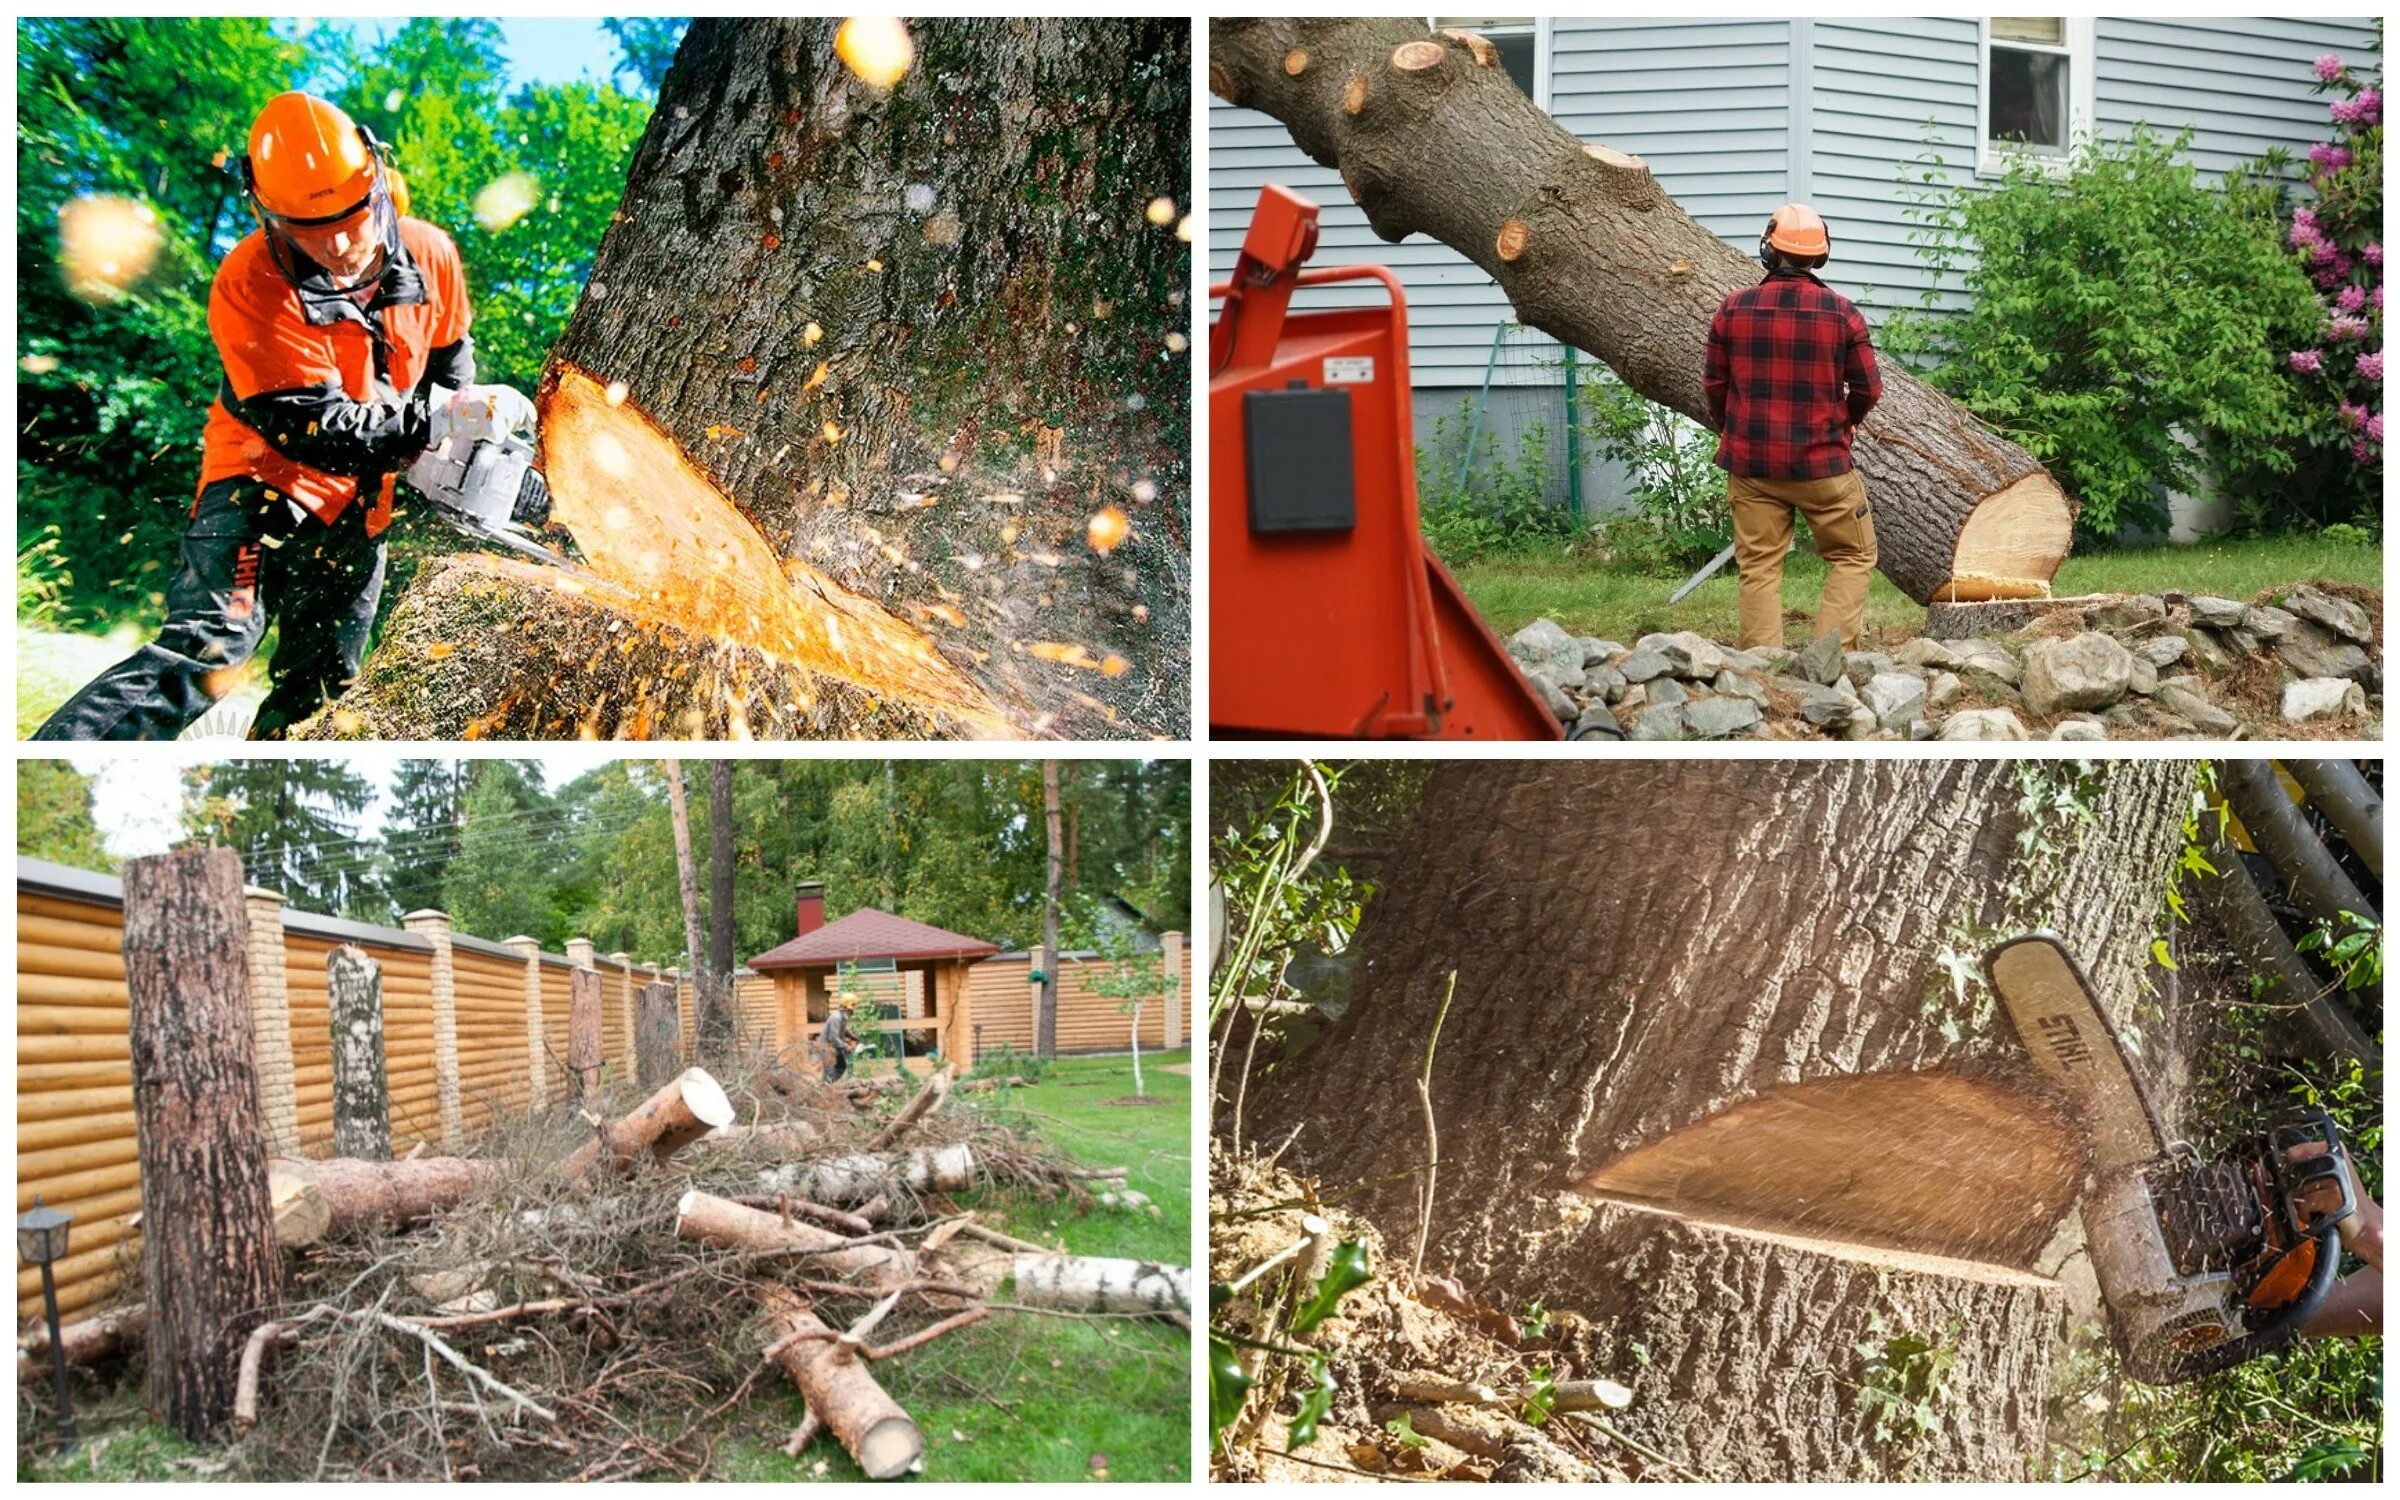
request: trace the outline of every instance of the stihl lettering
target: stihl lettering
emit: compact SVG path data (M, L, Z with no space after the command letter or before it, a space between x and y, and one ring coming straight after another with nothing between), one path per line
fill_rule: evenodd
M2093 1055L2071 1016L2051 1015L2038 1018L2036 1024L2063 1069L2069 1069L2093 1061Z

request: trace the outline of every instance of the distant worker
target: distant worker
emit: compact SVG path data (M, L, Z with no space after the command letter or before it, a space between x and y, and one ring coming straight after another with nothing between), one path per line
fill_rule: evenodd
M1712 425L1720 436L1715 462L1728 472L1728 498L1740 577L1739 644L1744 649L1782 646L1781 586L1784 558L1793 538L1793 512L1805 515L1827 572L1815 632L1837 634L1846 647L1857 644L1877 552L1871 505L1851 459L1851 434L1880 398L1881 386L1868 328L1854 304L1812 274L1830 257L1830 235L1820 216L1802 204L1787 204L1774 212L1758 245L1765 279L1726 298L1714 316L1706 347L1704 383Z
M850 1054L860 1045L850 1027L849 1012L855 1001L844 997L835 999L819 1035L829 1052L824 1081L829 1083L840 1079L848 1072Z
M431 445L533 427L533 404L513 388L476 385L467 291L457 247L439 227L405 215L406 191L373 134L328 101L291 91L267 102L235 167L258 226L228 253L212 281L207 318L224 373L204 429L200 478L157 638L83 688L40 727L36 739L172 739L229 691L274 619L280 626L270 690L251 728L255 738L275 738L343 692L359 671L382 591L395 475Z

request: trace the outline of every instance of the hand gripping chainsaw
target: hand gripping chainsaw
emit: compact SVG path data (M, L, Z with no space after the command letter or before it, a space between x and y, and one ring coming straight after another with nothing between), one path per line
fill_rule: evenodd
M447 524L469 536L555 566L570 566L569 560L537 540L551 508L545 476L535 466L537 454L529 438L511 431L475 438L454 434L443 445L426 449L406 471L411 486L433 504Z
M2117 1036L2082 969L2057 938L2038 933L2005 942L1984 955L1986 973L2040 1072L2079 1104L2092 1141L2093 1177L2080 1204L2086 1242L2120 1358L2132 1376L2154 1386L2186 1382L2279 1350L2296 1338L2332 1288L2341 1255L2338 1225L2357 1210L2343 1142L2332 1120L2320 1110L2243 1143L2222 1160L2206 1161L2186 1142L2169 1142ZM2291 1149L2314 1142L2324 1152L2295 1162Z

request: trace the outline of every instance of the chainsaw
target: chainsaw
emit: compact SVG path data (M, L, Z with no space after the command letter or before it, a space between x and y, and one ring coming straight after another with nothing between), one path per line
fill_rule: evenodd
M2357 1210L2344 1142L2331 1118L2320 1110L2243 1142L2218 1161L2205 1160L2187 1142L2170 1142L2086 975L2057 938L2037 933L2005 942L1985 954L1984 970L2041 1074L2079 1103L2093 1143L2093 1176L2080 1206L2087 1248L2109 1316L2112 1339L2129 1374L2150 1385L2169 1385L2197 1379L2279 1350L2296 1339L2333 1287L2341 1255L2338 1226ZM2291 1151L2313 1143L2323 1153L2294 1161Z
M549 492L530 439L513 432L497 432L477 438L454 433L443 445L426 449L406 471L411 486L432 504L445 522L468 537L507 548L551 566L571 567L570 560L538 540L550 510Z

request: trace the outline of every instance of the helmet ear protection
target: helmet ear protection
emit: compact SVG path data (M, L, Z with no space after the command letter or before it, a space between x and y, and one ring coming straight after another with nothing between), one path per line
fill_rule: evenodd
M1770 243L1777 226L1777 216L1772 214L1762 230L1757 247L1757 258L1764 267L1772 269L1777 265L1777 255L1787 255L1791 253L1780 251ZM1833 241L1830 223L1823 226L1826 242L1826 248L1823 258L1811 257L1818 265L1830 257Z

